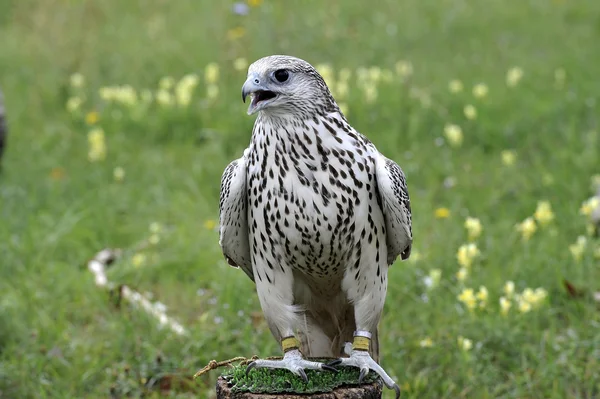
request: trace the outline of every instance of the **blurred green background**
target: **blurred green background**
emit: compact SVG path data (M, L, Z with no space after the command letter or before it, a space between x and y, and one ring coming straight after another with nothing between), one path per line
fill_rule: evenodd
M600 396L600 313L593 295L600 290L600 244L591 234L582 204L592 193L590 185L600 170L599 107L600 3L596 1L530 0L522 2L493 0L305 1L111 0L1 0L0 5L0 88L4 93L10 131L0 179L0 398L163 397L211 397L218 371L189 382L189 376L212 359L280 353L264 322L251 280L223 262L216 230L220 174L231 159L239 157L248 143L254 118L247 116L239 95L247 64L265 55L284 53L308 60L324 74L351 124L405 169L411 194L415 241L412 259L390 268L388 297L381 330L382 365L397 379L407 398L591 398ZM111 282L136 289L187 330L183 337L157 325L156 319L95 284L86 262L105 247L124 249L124 256L107 271ZM466 217L477 218L483 229L478 236L473 220L465 229Z

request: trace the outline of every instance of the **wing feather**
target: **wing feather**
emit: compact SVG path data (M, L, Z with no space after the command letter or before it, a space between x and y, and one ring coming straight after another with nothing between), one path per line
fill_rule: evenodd
M412 231L412 220L410 202L405 175L399 165L380 154L376 160L376 175L378 190L380 196L386 227L388 258L388 264L391 265L399 255L403 260L409 258L411 251L413 238Z
M247 201L246 176L247 174L246 157L245 156L233 161L226 167L221 180L219 215L219 230L220 238L219 242L226 260L232 266L241 268L254 282L253 271L251 261L248 226Z

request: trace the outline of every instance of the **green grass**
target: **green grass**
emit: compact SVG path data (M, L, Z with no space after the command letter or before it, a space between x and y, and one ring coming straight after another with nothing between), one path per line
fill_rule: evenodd
M353 72L347 104L349 122L404 168L408 178L413 210L414 260L390 268L388 297L381 327L382 364L402 387L404 398L588 398L600 396L600 313L589 293L600 290L600 268L592 253L599 244L590 237L581 261L576 261L568 249L587 228L578 206L590 195L590 177L600 172L598 47L600 3L591 1L409 0L370 3L362 1L265 1L244 17L231 13L232 3L203 0L162 1L6 0L0 2L0 87L5 95L10 130L0 183L0 396L14 398L70 398L152 394L174 397L206 397L213 390L218 371L199 378L191 389L156 389L157 376L189 376L212 359L280 355L263 319L252 282L240 271L226 266L212 224L217 217L219 180L223 168L247 146L253 122L239 98L245 72L232 68L238 56L252 61L267 54L285 53ZM107 291L97 289L85 263L104 247L125 248L125 257L108 270L114 284L125 284L167 305L167 313L188 329L187 337L159 328L154 319L124 303L117 307ZM128 84L137 90L156 89L162 76L181 77L196 72L201 78L189 107L168 109L153 105L148 110L104 103L97 92L103 86ZM411 61L414 71L408 79L379 83L377 100L370 104L354 79L357 68L374 66L393 71L398 60ZM514 281L517 289L544 287L549 296L539 308L521 314L514 304L506 318L499 313L498 301L506 280ZM463 224L466 216L479 217L485 230L477 241L481 254L464 283L457 282L456 251L468 239ZM539 200L550 200L556 219L524 243L513 227L533 213ZM106 160L89 162L85 113L98 110L107 145ZM463 287L489 289L488 307L469 313L457 299ZM203 69L212 61L220 65L219 96L208 102ZM465 140L459 148L450 147L442 137L446 123L461 125ZM142 250L136 246L150 237L149 224L161 224L160 243ZM505 84L506 71L514 65L523 69L524 77L514 89ZM442 270L440 285L428 291L422 280L433 268ZM86 97L79 113L68 112L65 106L71 96ZM75 91L68 80L75 71L84 74L86 85ZM470 93L476 83L486 83L490 93L481 100ZM501 152L508 149L517 151L516 165L502 164ZM563 278L585 293L578 299L565 292ZM466 88L459 94L449 93L448 82L459 78ZM479 113L476 120L465 120L464 105L473 104ZM472 340L473 348L466 352L457 345L459 335ZM435 209L448 207L450 218L435 219ZM112 178L116 166L127 173L121 183ZM231 41L231 29L244 27L244 36ZM132 260L138 251L146 256L139 267ZM430 349L418 345L427 336L434 342ZM564 82L555 82L558 68L566 72Z

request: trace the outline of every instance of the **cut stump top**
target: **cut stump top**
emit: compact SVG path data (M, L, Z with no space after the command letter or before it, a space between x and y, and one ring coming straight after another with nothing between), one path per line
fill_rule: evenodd
M248 392L240 393L232 392L224 378L219 377L217 381L216 391L217 399L381 399L382 395L382 385L378 382L356 386L345 386L339 387L328 393L300 394L287 393L277 394L249 393Z

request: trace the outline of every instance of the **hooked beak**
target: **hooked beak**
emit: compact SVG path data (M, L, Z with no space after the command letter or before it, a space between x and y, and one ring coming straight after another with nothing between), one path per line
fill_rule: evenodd
M242 99L244 103L249 94L251 97L251 101L249 105L247 113L251 115L267 107L278 95L274 92L267 89L263 86L259 78L255 76L249 76L248 78L242 87Z

